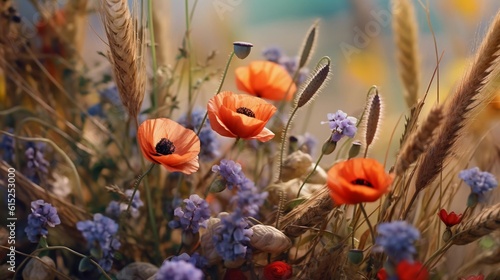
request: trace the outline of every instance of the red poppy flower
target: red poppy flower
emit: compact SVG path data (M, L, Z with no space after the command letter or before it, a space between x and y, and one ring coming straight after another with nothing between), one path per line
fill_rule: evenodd
M235 72L236 76L236 84L237 88L250 94L270 100L291 100L296 90L296 86L286 69L280 65L269 61L255 61L244 67L238 67Z
M472 275L465 278L460 278L460 280L484 280L485 278L486 277L482 274L478 274L480 275Z
M182 172L186 174L190 174L197 171L199 167L198 159L198 155L200 151L200 143L199 139L193 131L184 127L176 122L166 118L145 120L139 127L137 134L139 144L142 152L145 158L154 163L161 164L168 170L172 172Z
M415 262L411 263L407 261L401 261L396 268L396 275L399 280L429 280L429 274L426 268L419 262ZM380 280L386 280L390 279L385 268L381 268L377 274L377 278Z
M265 280L281 280L290 279L292 276L292 267L288 264L284 262L280 261L276 261L271 263L264 267L263 275Z
M458 215L454 212L452 212L448 214L446 210L445 209L441 209L438 215L441 220L447 227L451 227L455 225L460 223L462 219L462 214L458 214Z
M208 116L212 129L223 136L246 139L256 139L262 142L268 141L274 137L274 133L264 127L277 109L272 105L262 99L248 95L238 94L229 91L225 91L216 95L210 99L207 106L208 112Z
M346 204L355 204L363 202L371 202L375 201L387 192L388 188L393 180L393 175L385 173L383 166L374 159L364 158L355 158L336 164L328 171L328 177L327 184L330 190L330 194L335 204L339 205Z

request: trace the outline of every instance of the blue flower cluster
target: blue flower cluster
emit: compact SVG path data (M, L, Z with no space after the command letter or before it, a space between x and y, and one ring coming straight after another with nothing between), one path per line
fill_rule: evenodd
M219 146L215 132L212 130L208 118L206 121L198 136L200 140L200 152L199 156L202 161L211 161L215 159L219 154L218 150ZM202 122L205 115L205 111L200 108L196 108L192 111L189 121L185 113L178 121L183 126L196 132L198 132L200 126Z
M225 260L231 261L243 258L248 254L248 245L252 231L249 227L246 218L257 215L259 209L263 204L268 194L267 192L260 193L253 182L247 178L241 170L241 166L233 161L227 160L223 160L219 166L214 166L212 170L219 173L227 183L228 186L236 186L238 190L237 194L231 200L236 206L233 212L227 216L221 218L221 226L216 229L216 233L213 238L217 252Z
M42 180L48 175L49 162L45 159L43 151L45 148L45 143L38 143L28 142L26 148L25 154L26 160L26 166L25 173L26 177L36 184L40 184Z
M199 280L203 279L203 272L192 264L183 260L178 260L176 261L165 261L160 268L157 273L155 279L158 280Z
M475 167L470 169L464 170L459 173L459 178L465 181L465 183L471 187L471 192L480 196L498 186L498 183L494 175L485 171L482 173L478 167Z
M396 264L403 260L413 261L413 255L417 252L414 246L414 242L420 238L420 234L418 230L410 224L405 221L393 221L395 222L382 223L377 226L378 235L375 243L378 248L374 249L377 250L382 251L388 255L389 259Z
M125 196L128 198L126 203L123 202L111 201L108 205L105 212L109 216L113 218L118 218L122 212L126 210L133 193L133 189L125 190ZM136 218L140 215L139 208L144 205L143 201L140 198L140 192L141 191L137 190L132 200L130 211L132 218Z
M231 190L235 187L241 185L247 180L242 170L241 165L231 160L222 159L219 165L214 165L211 170L221 176L228 189Z
M263 50L262 54L266 60L279 64L284 67L291 76L293 76L298 67L299 61L299 56L291 57L285 55L281 48L275 46L271 46ZM297 80L297 84L300 84L305 81L309 73L309 69L305 68L299 69L299 74Z
M93 220L80 221L76 225L77 229L81 231L83 236L87 241L90 250L100 248L101 252L101 256L96 256L100 258L99 263L104 270L109 271L111 268L113 262L114 252L120 248L121 244L116 236L118 229L118 224L111 219L99 213L94 214Z
M190 256L190 255L186 253L180 254L182 255L172 257L171 261L184 261L192 264L196 267L202 269L208 266L208 260L203 256L202 256L198 253L194 253L194 254Z
M188 199L184 199L184 205L181 207L177 207L174 211L174 215L177 219L173 220L168 223L169 227L175 229L180 228L184 231L188 231L194 233L198 233L200 227L206 228L207 221L210 217L210 211L208 203L197 195L193 193Z
M331 113L327 114L328 122L322 122L322 124L327 123L332 131L332 141L336 142L340 141L343 136L346 136L352 138L356 134L357 130L356 124L357 120L356 118L349 116L339 109L336 113Z
M6 161L7 163L12 165L14 163L15 151L15 140L13 137L4 134L1 139L0 142L0 150L2 154L2 160ZM13 133L13 129L9 128L7 131L10 133Z
M56 208L50 204L43 201L45 200L36 200L31 203L31 209L32 213L28 215L28 225L25 229L25 234L26 232L28 238L31 242L36 243L39 241L39 235L46 236L48 233L47 226L54 227L61 223L59 216L58 216Z

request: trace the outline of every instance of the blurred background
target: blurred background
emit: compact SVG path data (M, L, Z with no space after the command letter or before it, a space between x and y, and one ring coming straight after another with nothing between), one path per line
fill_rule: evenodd
M387 0L340 0L336 1L314 0L289 1L285 0L220 0L196 1L190 0L188 4L191 10L195 4L191 29L191 43L194 50L195 61L202 61L215 50L216 54L213 64L214 70L222 70L231 51L233 41L245 41L253 43L254 47L249 57L244 60L233 60L223 90L238 91L234 84L234 68L245 65L251 61L264 59L261 52L266 48L272 46L280 47L287 56L298 55L305 34L314 21L319 19L319 37L316 50L308 66L312 70L322 56L329 56L333 63L333 76L328 85L313 104L313 114L308 115L304 109L295 120L294 134L300 134L306 131L315 135L320 143L329 135L328 127L319 123L326 120L326 114L335 112L339 109L358 117L363 108L367 91L371 85L377 85L385 103L382 128L383 134L372 150L375 157L383 156L389 144L389 135L396 127L396 136L390 151L393 155L404 121L396 125L399 118L408 113L403 96L403 88L397 72L394 41L391 24L391 2ZM476 1L460 0L426 1L414 1L419 31L419 49L421 73L419 78L421 98L431 79L437 60L430 22L435 33L438 56L442 56L439 74L439 88L442 100L461 76L468 63L468 59L480 42L489 23L500 7L500 2L493 0ZM185 1L156 0L154 6L156 40L160 67L173 64L186 29L185 18ZM110 66L99 52L106 52L105 38L99 16L92 12L88 19L86 38L83 42L82 54L89 70L87 74L91 79L97 79L105 73L110 73ZM198 102L203 107L217 88L219 74L202 87ZM37 16L30 0L17 0L21 15L29 22L37 22ZM436 84L434 80L427 103L432 106L436 100ZM179 98L181 105L178 113L182 113L188 94L182 91ZM88 8L93 11L97 2L93 1Z

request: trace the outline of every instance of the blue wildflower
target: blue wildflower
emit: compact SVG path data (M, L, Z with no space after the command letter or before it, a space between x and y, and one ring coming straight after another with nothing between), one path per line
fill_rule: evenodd
M196 267L202 269L208 266L208 261L205 257L200 255L200 254L196 252L190 256L190 255L186 253L180 254L182 255L172 257L171 261L184 261L188 262L192 264Z
M328 122L323 122L321 124L328 123L332 132L332 141L337 142L344 136L350 137L350 138L354 137L354 136L357 131L356 123L357 119L348 115L339 109L336 113L331 113L327 114Z
M459 173L459 178L465 181L465 183L471 187L471 191L477 195L481 195L491 190L496 187L497 187L498 183L494 175L485 171L482 173L478 167L475 167L470 169L464 170Z
M129 189L125 191L125 195L128 201L124 202L111 201L106 208L105 213L110 217L114 218L118 218L122 212L127 210L129 202L131 198L133 193L133 189ZM133 218L137 218L140 214L139 210L144 204L140 198L140 192L141 191L137 190L132 201L130 208L130 213Z
M116 85L113 85L103 90L99 91L100 96L103 100L104 101L108 102L114 106L117 107L123 107L118 90Z
M50 164L44 157L43 151L45 147L45 143L38 143L28 142L26 152L25 150L26 164L25 175L33 182L36 184L40 184L42 180L46 178L48 174L48 168Z
M188 262L181 260L175 261L165 261L162 265L158 271L156 275L156 280L199 280L203 279L203 272L192 264Z
M236 202L237 207L237 211L241 211L242 216L247 217L255 217L258 213L260 208L263 204L269 193L265 192L259 193L253 182L248 179L246 179L244 183L240 185L237 195L232 198L230 202Z
M263 50L262 54L267 61L276 62L274 63L279 63L279 62L283 55L283 51L279 47L271 46L273 47L269 47Z
M210 211L208 203L197 195L193 194L188 199L184 199L184 205L181 207L177 207L174 211L174 216L178 218L169 222L169 227L175 229L180 228L184 231L189 231L193 233L198 233L200 227L206 228L207 221L210 217Z
M15 139L11 136L4 134L1 139L0 142L0 151L2 151L2 159L7 162L7 163L12 164L14 163L15 151ZM7 130L9 133L13 133L14 129L10 128Z
M216 158L219 154L219 144L215 132L212 130L208 119L207 119L198 136L200 140L200 152L199 156L201 161L210 161ZM203 120L206 111L200 108L195 108L191 114L189 121L185 113L178 121L183 126L196 132L198 131Z
M379 247L375 250L382 251L388 255L389 259L396 263L398 263L403 260L413 261L413 255L416 254L416 250L413 244L416 240L420 238L420 232L410 224L405 221L393 221L395 222L382 223L377 226L378 235L375 244Z
M240 185L246 181L246 177L242 171L241 165L231 160L222 159L219 165L215 165L212 167L212 171L219 174L223 179L227 185L230 190L234 187Z
M49 203L44 202L44 200L36 200L31 203L31 211L33 212L28 215L28 225L25 229L25 233L26 233L29 240L34 243L37 243L40 235L45 236L48 234L47 226L54 227L61 223L59 216L58 216L56 208Z
M78 230L82 232L83 237L87 240L88 245L91 250L99 248L101 253L99 262L107 272L111 269L112 261L115 251L119 249L121 245L116 236L118 229L118 224L111 219L98 213L94 215L93 220L89 220L77 222L76 226Z
M104 118L105 116L102 104L100 103L98 103L91 106L87 109L88 114L91 116L99 117Z
M253 232L249 227L247 222L237 211L227 216L221 218L221 226L216 229L213 238L217 252L224 260L231 261L244 258L247 256L249 242Z

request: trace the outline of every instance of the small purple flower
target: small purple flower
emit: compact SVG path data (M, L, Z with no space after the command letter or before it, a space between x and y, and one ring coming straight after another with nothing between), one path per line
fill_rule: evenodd
M48 233L47 226L54 227L62 222L60 220L55 207L48 203L46 203L42 200L36 200L31 203L31 209L32 213L28 215L28 225L25 229L25 233L27 234L29 240L34 243L37 243L40 235L46 236Z
M2 154L2 159L7 162L7 163L12 164L14 163L15 151L15 140L13 137L4 134L1 139L0 142L0 150ZM13 133L14 131L11 127L7 130L9 133Z
M177 219L173 220L168 223L170 228L177 229L175 228L180 228L184 231L189 231L193 233L198 233L200 227L206 228L207 221L210 217L210 211L208 203L197 195L193 194L188 199L184 199L184 205L181 207L177 207L174 211L174 215Z
M420 238L420 234L418 230L410 224L405 221L393 221L395 222L382 223L377 226L377 231L379 235L376 238L376 251L382 251L387 254L390 260L397 264L398 263L403 260L413 261L413 255L416 254L416 250L413 244L416 240Z
M190 256L190 255L186 253L180 254L182 255L172 257L171 261L184 261L188 262L192 264L196 267L202 269L207 266L208 266L208 261L205 257L200 255L200 254L196 252Z
M101 256L94 256L100 259L99 263L102 264L103 268L107 271L111 268L114 252L119 249L121 245L116 235L118 228L118 224L113 220L99 213L94 214L93 220L89 220L77 222L76 226L78 230L82 232L83 237L87 240L88 245L91 250L94 249L100 248L101 252Z
M36 143L28 142L26 152L25 150L26 163L26 167L25 174L30 180L36 184L40 184L42 180L47 177L48 173L49 162L45 159L43 151L45 147L44 143Z
M327 123L332 131L332 141L337 142L344 136L352 138L356 134L357 130L356 124L357 120L356 118L349 116L339 109L336 113L331 113L327 114L328 122L322 122L322 124Z
M470 169L464 170L459 173L459 178L465 181L465 183L471 187L471 192L480 196L498 186L498 183L494 175L485 171L482 173L478 167L475 167Z
M203 272L192 264L188 262L181 260L176 261L165 261L162 265L158 271L156 275L156 280L199 280L203 279Z
M122 212L127 210L129 201L131 198L133 193L133 189L129 189L125 191L125 195L128 201L124 202L111 201L105 211L107 215L113 218L118 218ZM137 218L140 214L139 210L144 204L140 198L140 192L141 191L137 190L132 201L130 208L130 213L133 218Z
M237 208L238 209L234 211L241 211L241 214L245 217L255 217L258 213L260 208L263 204L269 193L265 192L259 193L253 182L248 179L239 187L237 195L232 198L230 202L236 202Z
M269 47L263 50L262 54L267 61L278 63L283 55L283 51L278 47L272 46L273 47Z
M244 258L247 256L247 251L250 239L253 233L245 219L237 214L233 213L225 217L221 218L221 227L217 228L213 238L217 252L224 260L231 261Z
M200 144L200 152L199 156L202 161L211 161L215 159L219 154L219 142L217 141L217 137L215 133L211 128L210 123L207 118L199 134ZM194 132L198 132L199 129L205 115L206 111L200 108L195 108L191 114L189 121L186 114L185 114L177 121L185 127L194 131Z
M219 165L215 165L212 167L212 171L219 174L226 182L227 186L230 191L234 186L238 186L246 181L246 177L242 171L241 165L231 160L222 159Z

